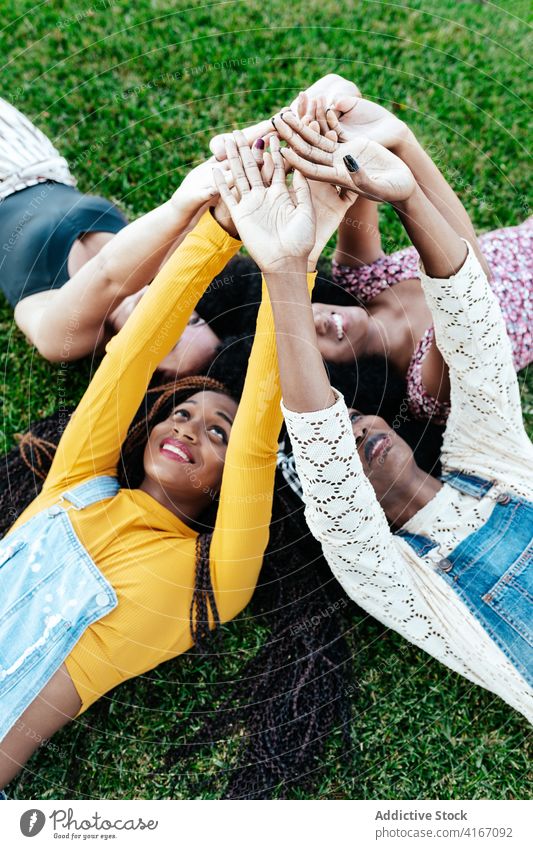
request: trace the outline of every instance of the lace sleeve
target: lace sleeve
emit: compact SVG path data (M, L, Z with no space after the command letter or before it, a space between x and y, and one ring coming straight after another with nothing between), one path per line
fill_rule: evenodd
M357 267L332 262L332 278L334 283L357 298L362 303L369 303L380 293L403 280L420 277L419 256L415 248L411 246L389 255L384 255L370 264Z
M364 474L357 452L345 402L335 389L337 400L332 407L314 412L295 413L282 406L295 457L303 492L306 519L313 536L321 543L324 555L333 573L351 597L365 609L385 624L405 633L404 609L407 597L406 588L411 582L405 564L371 485Z
M443 465L505 481L509 479L509 469L515 481L517 471L524 477L524 461L532 449L523 428L519 388L513 364L511 347L500 308L473 250L467 242L468 252L466 260L457 274L447 279L431 279L422 271L422 285L433 316L437 344L449 368L451 388L451 410L442 451Z

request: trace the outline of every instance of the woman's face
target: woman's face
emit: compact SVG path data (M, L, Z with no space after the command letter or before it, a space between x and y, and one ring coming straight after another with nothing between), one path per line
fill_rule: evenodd
M414 455L408 444L393 430L389 426L385 420L377 416L365 415L351 408L349 414L358 453L364 472L374 489L378 500L386 511L393 510L397 499L403 500L413 478L413 472L417 469Z
M330 362L341 363L352 362L365 351L368 329L368 315L362 307L345 307L328 304L315 303L312 305L319 350L323 358Z
M219 492L229 439L237 408L236 402L227 395L212 391L204 391L193 394L174 408L170 416L152 429L144 453L144 469L146 478L163 490L166 497L171 499L193 501L198 500L200 507L206 507Z
M159 364L158 371L166 372L171 379L204 373L206 369L214 359L216 350L221 340L210 327L208 323L194 311L180 338L172 350Z
M158 367L158 371L164 372L172 380L178 378L203 373L215 356L215 352L220 342L219 338L205 321L194 310L182 335L172 350L161 362ZM122 328L138 303L149 287L145 286L137 292L125 298L109 317L109 321L116 333Z

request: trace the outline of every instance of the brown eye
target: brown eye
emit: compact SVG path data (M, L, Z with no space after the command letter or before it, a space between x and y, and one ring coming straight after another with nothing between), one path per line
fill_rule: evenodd
M209 432L214 434L220 441L227 445L228 443L228 436L225 430L221 427L217 425L213 425L209 428Z
M198 315L193 315L189 320L188 325L191 326L197 326L202 325L206 323L204 319L203 319Z

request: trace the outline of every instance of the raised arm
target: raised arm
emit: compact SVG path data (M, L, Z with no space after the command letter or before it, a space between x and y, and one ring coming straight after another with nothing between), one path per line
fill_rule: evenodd
M110 337L106 325L113 310L129 295L136 292L155 277L171 246L175 249L201 207L216 195L212 180L212 161L207 161L193 169L168 201L132 222L119 232L90 260L79 269L56 294L55 298L29 310L24 309L24 304L14 312L19 327L46 358L52 361L59 361L64 358L66 333L70 360L92 353Z
M362 97L349 95L333 98L326 114L328 128L335 130L340 141L348 141L355 136L363 136L382 145L399 157L410 169L418 185L440 213L458 235L470 242L486 274L490 277L490 271L478 244L474 227L465 207L436 164L408 126L383 106Z
M263 285L263 298L258 317L256 333L248 368L244 390L232 431L226 459L216 525L211 546L211 574L221 620L230 619L246 605L255 588L269 534L278 438L282 422L279 379L272 313L265 285ZM302 199L302 183L296 183L296 197L291 196L287 188L283 161L277 151L271 179L262 176L242 132L226 141L226 153L233 173L238 199L227 191L220 174L215 174L221 196L246 247L263 272L266 281L277 275L287 281L294 277L301 279L305 292L312 288L315 274L306 274L308 257L315 243L315 225L312 207ZM327 241L332 232L322 230L322 238Z
M526 450L527 439L522 422L518 384L514 370L510 345L499 306L472 248L456 232L416 183L410 171L400 159L377 143L361 137L339 144L315 134L291 114L275 120L276 127L292 147L283 150L284 159L310 177L354 188L368 198L392 202L423 262L422 282L435 325L437 343L448 366L450 374L452 411L448 423L443 450L444 464L476 473L488 474L487 457L491 458L493 477L497 471L502 480Z
M206 212L194 230L189 234L157 275L142 301L121 330L108 344L106 354L61 439L44 488L65 488L86 478L104 474L115 474L122 444L132 419L142 400L149 382L160 361L171 349L183 331L196 304L209 284L241 246L239 242L232 238L216 223L210 212Z
M398 593L402 594L410 579L408 575L398 581L404 567L398 558L395 542L371 485L365 476L357 452L351 424L344 401L331 388L318 347L309 293L305 280L305 259L301 258L282 269L275 266L265 271L265 279L269 290L275 326L284 414L289 431L303 488L307 519L310 530L322 545L324 553L335 575L351 595L382 621L393 624L389 612L396 606ZM295 187L303 205L310 204L310 194L298 172L295 176ZM279 164L279 141L272 140L273 156ZM339 200L339 219L344 213ZM241 224L238 229L245 238Z

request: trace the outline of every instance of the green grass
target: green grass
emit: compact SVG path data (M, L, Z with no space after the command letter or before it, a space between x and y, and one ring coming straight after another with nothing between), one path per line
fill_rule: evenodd
M518 223L528 214L527 91L527 1L490 3L446 0L397 4L368 0L308 0L304 2L226 2L201 5L166 0L50 2L35 6L32 0L0 0L1 23L2 92L46 130L67 157L83 191L109 195L133 217L166 199L191 164L204 157L212 134L272 113L319 76L334 70L357 81L364 93L397 110L437 154L441 168L458 187L479 230ZM528 724L499 699L464 680L355 610L349 635L355 676L359 681L349 766L339 765L339 732L332 734L324 760L315 766L317 798L523 798L528 792ZM257 647L262 633L246 613L224 629L224 655L209 661L185 655L112 692L41 750L9 789L14 798L196 798L205 796L205 776L220 775L218 796L223 793L224 746L214 746L188 774L174 776L176 791L163 767L163 753L173 737L174 717L187 730L194 712L209 709L212 682L236 674ZM24 342L3 300L0 313L4 415L1 423L6 446L33 419L51 412L58 405L58 368L41 361ZM69 366L68 401L76 403L89 379L94 363ZM524 408L533 424L533 381L521 374ZM383 215L384 226L393 242L406 243L392 215ZM305 797L295 786L288 793L295 798Z

